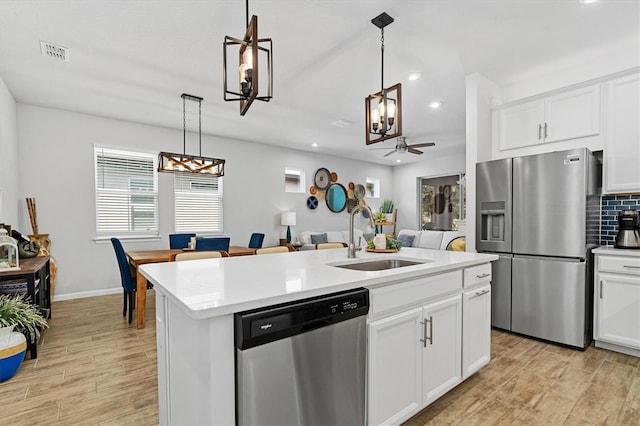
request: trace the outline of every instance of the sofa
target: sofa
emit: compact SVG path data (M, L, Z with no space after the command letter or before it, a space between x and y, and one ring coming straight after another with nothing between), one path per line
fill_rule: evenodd
M444 231L426 230L422 231L405 229L398 232L397 237L403 243L411 239L411 247L443 250L447 250L448 246L456 238L461 236L458 231Z
M348 229L343 231L304 231L299 234L299 241L303 244L298 250L311 250L315 249L315 244L318 242L342 242L348 244L349 242L349 233ZM362 230L358 229L354 229L354 244L358 245L363 234ZM326 233L326 241L323 241L322 235ZM366 244L363 237L362 245Z

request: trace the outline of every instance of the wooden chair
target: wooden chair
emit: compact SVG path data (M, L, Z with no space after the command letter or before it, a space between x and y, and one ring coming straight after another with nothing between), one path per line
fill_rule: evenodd
M181 261L199 259L211 258L215 258L230 257L229 253L225 251L193 251L189 252L177 253L172 256L172 261Z
M266 254L277 253L287 253L296 250L292 248L294 247L282 246L275 246L277 247L273 247L261 248L256 250L256 255Z
M263 241L265 236L265 234L261 233L253 233L250 238L250 241L248 247L250 248L257 249L262 248Z
M316 250L327 249L343 248L349 246L345 243L341 242L329 242L327 243L319 243L315 245Z

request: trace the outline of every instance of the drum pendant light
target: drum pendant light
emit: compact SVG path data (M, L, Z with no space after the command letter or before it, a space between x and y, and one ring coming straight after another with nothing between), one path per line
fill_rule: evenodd
M244 116L254 100L258 100L268 102L272 97L273 73L272 50L272 40L268 38L258 38L258 18L254 14L249 21L248 0L246 0L246 22L247 28L243 39L238 39L225 35L223 46L223 67L224 101L240 101L240 115ZM237 72L228 73L227 48L231 49L238 48L239 67ZM228 74L239 76L239 91L230 90L228 83ZM267 82L266 94L259 94L259 84ZM260 78L266 71L266 77L262 82Z
M224 176L224 170L225 160L221 159L202 156L201 148L202 136L201 128L202 114L202 110L201 105L203 98L186 94L182 94L183 104L183 154L179 154L166 152L160 152L158 160L158 172L187 172L220 176ZM195 101L199 103L199 156L186 155L186 100Z
M381 29L381 90L368 96L365 100L366 143L367 145L398 137L402 135L402 111L401 84L399 83L388 88L384 88L384 28L388 25L394 22L394 19L384 12L371 20L375 26Z

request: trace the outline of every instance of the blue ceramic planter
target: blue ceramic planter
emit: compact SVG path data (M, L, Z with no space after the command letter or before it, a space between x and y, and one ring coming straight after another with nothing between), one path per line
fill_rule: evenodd
M0 383L5 381L13 377L20 367L24 359L27 347L25 336L21 333L12 331L13 327L10 327L8 331L7 328L0 329Z

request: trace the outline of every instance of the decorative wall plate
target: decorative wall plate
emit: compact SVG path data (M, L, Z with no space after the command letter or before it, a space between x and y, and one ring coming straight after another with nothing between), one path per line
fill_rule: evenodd
M312 195L317 193L317 188L315 186L311 186L309 190L309 191Z
M331 178L331 182L337 182L338 178L338 176L336 172L331 172L330 176Z
M328 169L324 168L319 168L316 172L314 176L314 183L318 190L324 190L328 188L331 183L331 174Z
M355 199L355 194L353 189L348 189L347 192L347 197L350 199ZM356 204L357 206L357 203Z
M319 190L315 195L319 201L324 201L325 199L325 191L321 190Z
M308 209L314 210L317 208L318 204L318 199L314 196L309 196L306 201Z
M347 198L347 209L348 213L352 213L351 212L358 204L358 200L357 200L353 198L349 198L348 200ZM350 190L349 190L349 191L353 192Z
M354 194L356 199L360 200L364 199L365 195L365 187L361 184L356 184L354 190Z
M349 189L353 190L355 188L355 184L353 182L349 182L348 187Z

